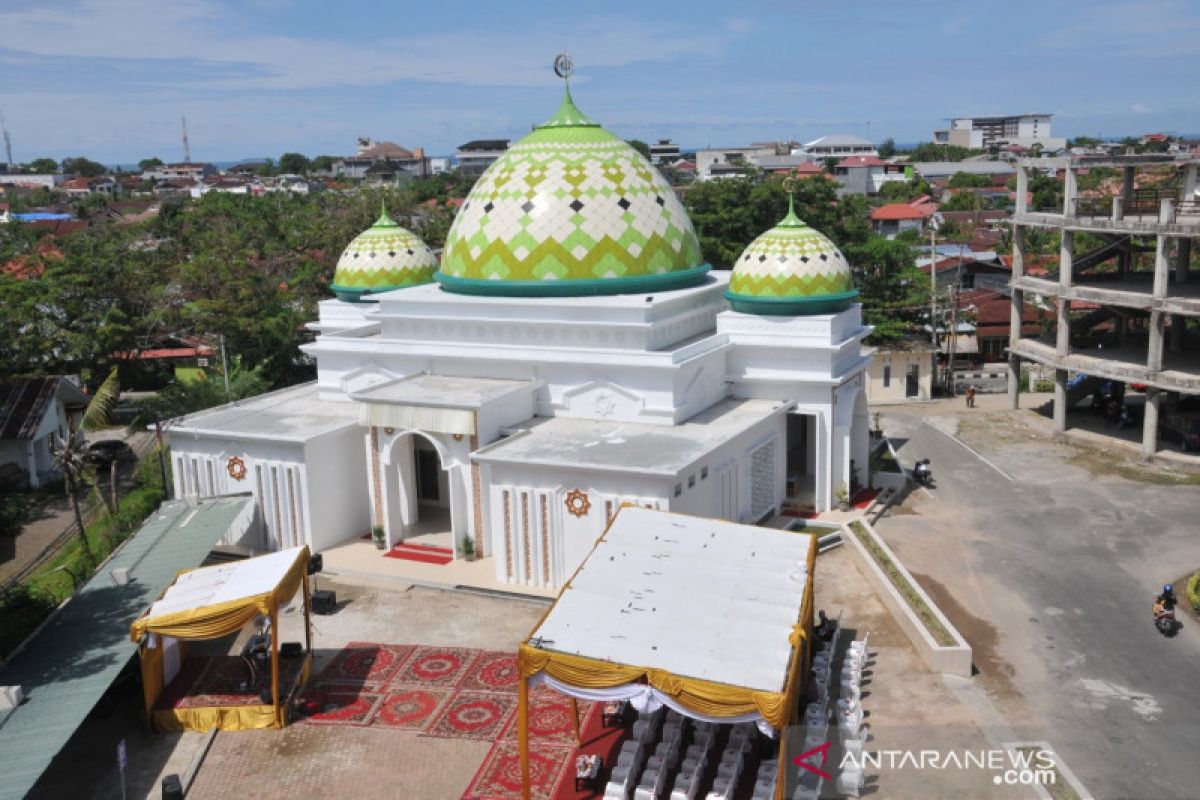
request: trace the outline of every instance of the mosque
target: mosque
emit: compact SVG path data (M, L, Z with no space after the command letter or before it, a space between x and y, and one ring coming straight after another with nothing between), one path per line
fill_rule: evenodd
M623 503L748 523L770 519L785 503L825 510L867 478L868 420L861 310L846 259L830 241L791 212L747 247L731 272L709 270L690 220L674 191L642 154L580 112L567 88L556 114L515 144L482 175L459 210L439 260L426 244L384 214L348 245L336 268L333 298L320 303L316 342L302 348L318 362L318 380L181 418L169 425L176 496L251 492L256 497L272 550L306 543L317 552L382 527L388 547L408 541L440 542L452 556L492 558L497 580L517 585L558 588L571 576Z

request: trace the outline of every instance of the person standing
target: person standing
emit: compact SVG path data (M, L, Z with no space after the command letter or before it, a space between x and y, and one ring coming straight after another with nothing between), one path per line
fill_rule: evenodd
M966 404L968 408L973 408L975 405L975 388L973 385L969 385L966 389L965 398L966 396Z

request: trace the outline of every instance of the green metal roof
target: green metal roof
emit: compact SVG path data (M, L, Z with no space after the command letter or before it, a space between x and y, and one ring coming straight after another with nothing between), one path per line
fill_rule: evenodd
M0 800L16 800L26 795L136 651L129 632L132 621L153 602L180 570L200 566L217 541L241 518L253 517L254 505L250 496L203 499L194 508L183 501L166 501L81 590L0 669L0 686L21 685L28 699L0 723ZM126 585L115 586L110 576L114 568L127 567L130 579Z

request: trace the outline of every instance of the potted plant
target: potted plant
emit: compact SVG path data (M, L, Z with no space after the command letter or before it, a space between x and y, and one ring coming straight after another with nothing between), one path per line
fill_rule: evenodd
M384 528L380 525L375 525L372 529L372 535L376 548L380 550L386 549L386 534Z
M844 511L850 511L849 493L845 483L838 488L836 493L836 497L838 501L839 510Z
M461 543L460 551L466 561L475 561L475 549L473 540L468 536L464 536Z

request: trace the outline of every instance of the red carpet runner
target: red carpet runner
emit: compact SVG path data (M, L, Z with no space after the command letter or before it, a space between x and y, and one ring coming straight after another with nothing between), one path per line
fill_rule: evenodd
M450 563L454 560L453 550L445 547L400 542L383 554L387 557L432 564L443 565Z
M302 699L310 714L301 724L367 726L404 730L427 736L488 741L494 743L463 796L463 800L515 800L522 795L516 736L517 676L515 655L511 652L408 645L387 645L351 642L311 682ZM597 795L574 791L574 760L579 753L599 753L607 766L613 763L624 728L603 728L599 705L580 702L582 749L576 748L570 699L541 686L532 693L529 714L531 763L535 800L580 800Z

